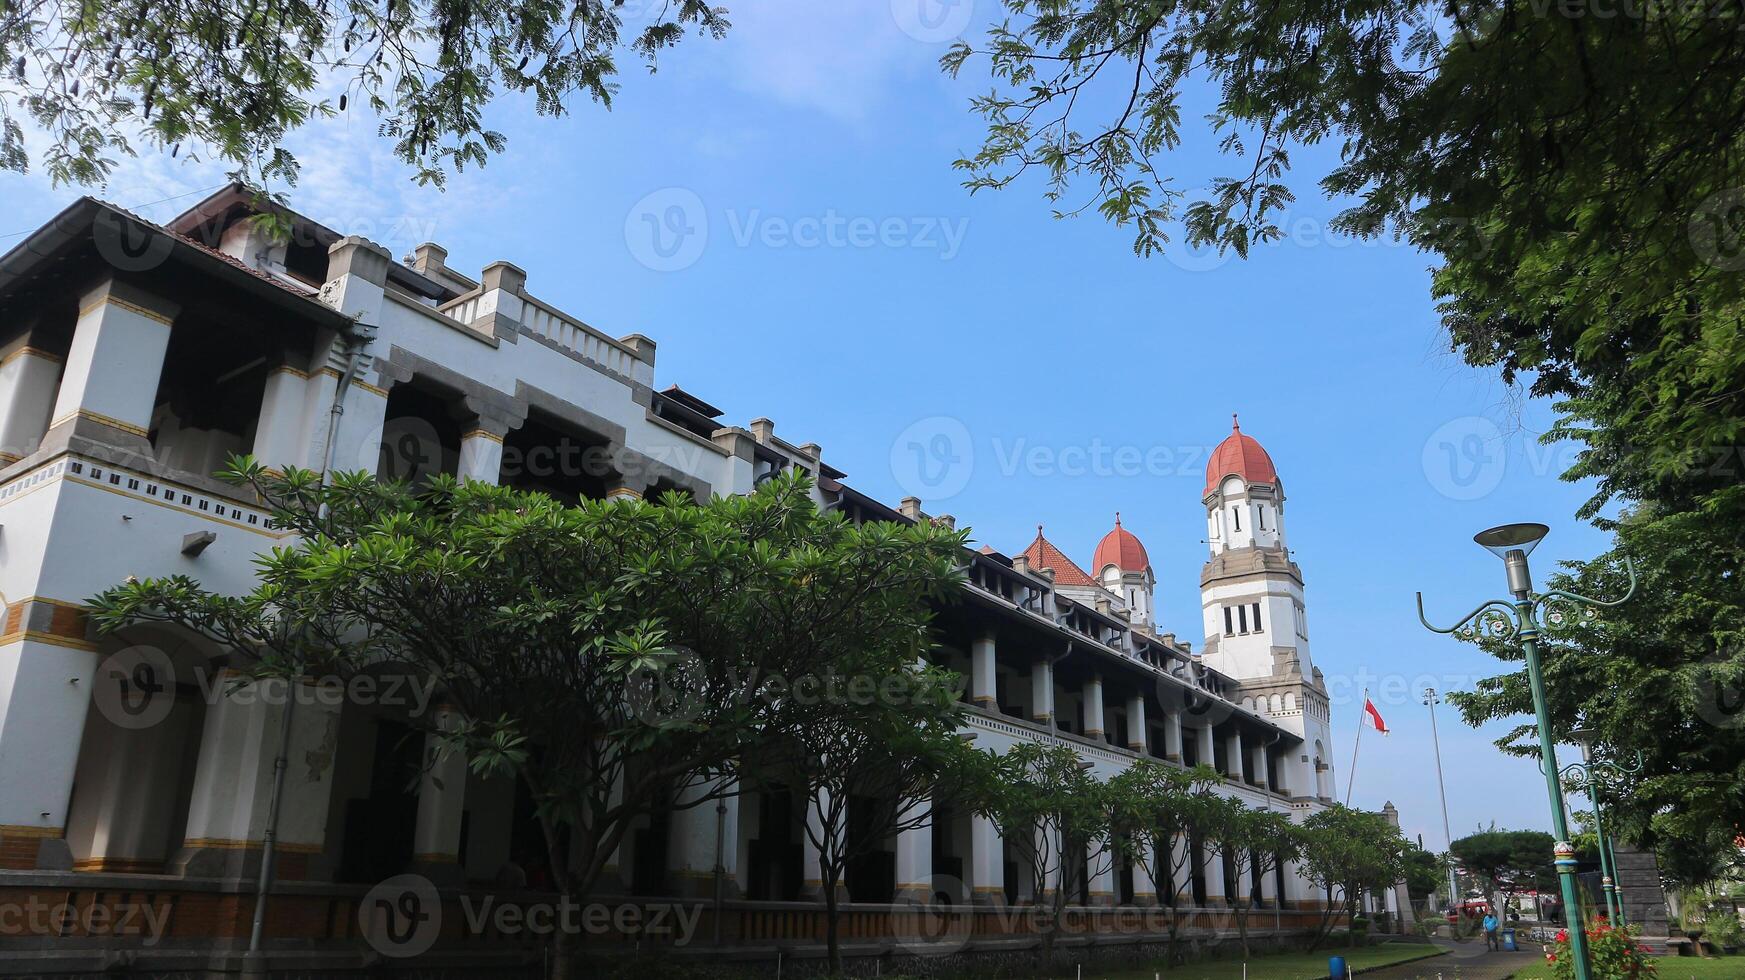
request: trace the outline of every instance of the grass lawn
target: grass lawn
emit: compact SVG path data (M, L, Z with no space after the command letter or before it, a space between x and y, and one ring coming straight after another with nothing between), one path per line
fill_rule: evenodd
M1443 952L1442 948L1420 943L1391 943L1352 950L1336 948L1309 953L1258 955L1249 961L1249 976L1255 980L1322 980L1326 979L1329 955L1343 955L1355 970L1402 963L1437 955ZM1191 964L1173 969L1165 969L1160 966L1124 969L1118 972L1085 971L1085 980L1152 980L1159 975L1167 980L1242 980L1244 964L1238 959Z
M1660 957L1653 960L1660 980L1737 980L1745 975L1745 955L1707 959L1692 957ZM1540 980L1551 977L1548 966L1540 965L1514 973L1512 980Z

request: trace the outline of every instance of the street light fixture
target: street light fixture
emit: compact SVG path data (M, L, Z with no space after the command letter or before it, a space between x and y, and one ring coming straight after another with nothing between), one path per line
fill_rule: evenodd
M1595 758L1593 739L1595 733L1587 729L1576 729L1569 734L1581 747L1583 762L1569 764L1560 771L1560 776L1567 778L1582 777L1581 786L1594 808L1595 829L1602 870L1602 888L1610 920L1620 927L1627 925L1621 897L1618 893L1619 885L1616 858L1603 823L1600 770L1607 770L1621 779L1641 772L1644 766L1644 755L1639 749L1634 766L1626 766L1614 761Z
M1540 745L1540 766L1545 775L1555 837L1554 861L1559 877L1576 980L1593 980L1575 881L1576 862L1569 832L1551 722L1548 713L1538 643L1541 611L1552 626L1564 623L1577 609L1585 620L1595 619L1597 609L1616 606L1628 600L1637 587L1633 565L1624 558L1630 584L1624 598L1607 602L1556 589L1541 593L1534 591L1527 557L1549 532L1549 526L1538 523L1517 523L1492 528L1475 535L1474 541L1504 560L1511 601L1491 599L1446 629L1434 626L1425 618L1421 591L1416 598L1421 623L1433 632L1458 635L1472 641L1482 632L1499 641L1518 637L1524 656L1535 712Z

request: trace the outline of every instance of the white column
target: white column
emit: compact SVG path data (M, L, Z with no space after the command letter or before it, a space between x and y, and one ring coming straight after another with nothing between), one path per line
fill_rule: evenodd
M172 826L183 775L184 749L199 732L193 722L199 715L196 697L175 693L173 677L159 677L147 697L150 706L138 716L118 715L112 707L119 699L98 699L99 710L88 712L74 783L78 790L69 810L66 835L75 870L127 873L163 873L173 845L180 843L179 826ZM101 663L92 685L135 684L135 678L109 675ZM169 710L159 718L154 710L158 697Z
M497 484L501 473L504 435L482 428L476 428L462 435L458 468L458 475L461 479L493 484Z
M1197 730L1197 752L1198 764L1216 769L1215 742L1213 727L1210 722L1205 722Z
M1253 746L1250 751L1251 759L1251 767L1255 775L1255 782L1261 787L1270 789L1269 768L1267 762L1267 748L1264 742Z
M413 860L427 876L446 877L458 884L460 877L460 843L468 771L465 755L457 751L442 752L443 741L440 735L430 732L425 739L423 769L420 774L416 819L414 834ZM457 711L447 705L436 708L435 724L440 731L452 731L460 727L463 720Z
M1214 845L1202 843L1199 849L1198 858L1202 865L1206 888L1206 906L1217 907L1225 904L1228 899L1221 853Z
M693 801L718 790L719 798L676 809L671 813L668 849L668 862L676 894L689 898L710 898L714 896L717 863L721 867L723 897L738 898L737 871L738 847L738 799L734 783L710 781L696 785L680 797L683 802Z
M1082 686L1081 697L1084 709L1084 735L1088 738L1100 740L1104 738L1105 728L1103 693L1103 683L1100 675L1094 674Z
M1032 702L1031 707L1033 721L1046 724L1053 720L1054 713L1053 680L1052 664L1045 658L1038 658L1033 663L1031 671Z
M975 705L991 712L997 712L999 708L997 701L996 642L993 633L974 639L971 646L971 699Z
M60 379L63 361L60 357L34 347L24 346L0 358L0 467L28 455L36 449L48 427Z
M181 872L191 877L227 877L255 872L264 838L283 714L293 693L296 698L288 750L287 792L281 805L276 848L282 857L318 855L323 851L339 732L339 711L345 692L340 686L297 683L295 692L288 692L282 679L253 680L226 670L212 682L216 700L208 706L196 766L182 852L177 859Z
M1143 755L1148 752L1148 724L1145 711L1145 700L1143 694L1135 694L1128 699L1127 710L1128 748Z
M38 848L46 840L63 850L62 838L98 657L88 644L68 638L25 639L22 629L0 642L0 769L0 869L31 869L37 867ZM23 610L26 620L35 618L34 602Z
M144 440L148 433L172 323L180 307L112 280L81 296L80 310L50 423L53 428L83 417Z
M1114 862L1111 855L1105 854L1094 858L1091 862L1088 892L1090 904L1096 906L1107 906L1115 904L1117 896L1114 875ZM1094 856L1098 844L1094 842L1089 846Z
M307 466L305 451L308 441L305 433L310 411L308 398L311 386L309 374L288 365L280 365L267 376L253 447L251 452L265 467L282 471L288 466Z
M1226 769L1225 774L1239 782L1243 781L1243 762L1242 739L1239 729L1234 729L1226 739Z
M1171 881L1175 891L1173 895L1160 896L1165 904L1170 904L1170 899L1179 896L1177 900L1182 907L1193 906L1192 880L1194 873L1195 854L1186 835L1178 835L1172 843L1169 856Z
M1005 905L1005 878L1004 843L996 824L982 816L972 814L970 849L971 893L975 904L998 906Z
M1269 907L1277 906L1279 900L1277 874L1275 870L1269 870L1264 874L1260 876L1260 889L1262 902Z
M1043 880L1032 883L1037 897L1043 899L1059 890L1064 876L1065 858L1062 852L1058 833L1039 827L1034 830L1036 852L1040 859L1038 863L1043 867Z
M1153 869L1156 865L1157 855L1146 855L1147 861L1132 861L1133 899L1135 905L1143 907L1158 905L1157 889L1154 883Z
M1182 739L1183 735L1180 712L1165 710L1164 721L1165 755L1166 759L1180 763L1183 759Z
M900 902L929 903L933 895L933 831L930 824L916 829L903 830L896 835L895 898ZM916 807L923 810L931 804L921 801Z

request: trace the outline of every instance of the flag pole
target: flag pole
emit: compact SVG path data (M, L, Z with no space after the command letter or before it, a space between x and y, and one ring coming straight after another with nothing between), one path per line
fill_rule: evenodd
M1348 774L1348 787L1344 805L1349 806L1354 782L1356 765L1363 726L1363 717L1367 712L1367 706L1369 699L1367 687L1364 691L1364 704L1360 709L1360 716L1353 748L1353 757L1350 770Z

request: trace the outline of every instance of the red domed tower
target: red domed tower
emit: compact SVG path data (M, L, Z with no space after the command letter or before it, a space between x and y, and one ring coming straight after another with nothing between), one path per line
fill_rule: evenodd
M1123 527L1117 512L1114 528L1098 543L1091 567L1101 585L1121 598L1129 613L1130 621L1135 625L1149 630L1157 620L1154 604L1155 577L1146 549L1137 537Z
M1285 497L1274 462L1259 442L1244 433L1233 415L1232 431L1213 451L1207 464L1203 502L1207 517L1209 557L1200 577L1205 634L1203 660L1215 669L1241 682L1242 694L1276 722L1304 737L1304 748L1286 779L1294 791L1328 797L1332 788L1331 733L1327 694L1322 676L1310 658L1302 574L1286 544L1283 516Z

